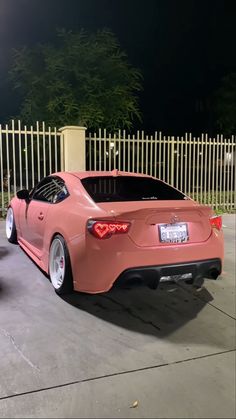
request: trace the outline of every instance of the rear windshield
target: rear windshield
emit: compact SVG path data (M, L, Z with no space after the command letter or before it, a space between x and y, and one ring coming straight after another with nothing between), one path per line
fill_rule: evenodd
M112 177L114 176L107 177L104 176L100 177L90 177L82 179L81 182L86 190L95 202L110 202L133 201L169 200L180 200L187 199L185 195L159 180L145 177L125 176Z

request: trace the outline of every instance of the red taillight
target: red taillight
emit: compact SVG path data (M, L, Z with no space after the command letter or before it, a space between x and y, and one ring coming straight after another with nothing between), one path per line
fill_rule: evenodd
M96 238L103 239L108 238L115 234L123 234L128 232L130 226L130 222L117 222L101 221L97 221L89 220L88 223L88 228L89 232L93 234Z
M220 216L214 216L210 218L210 223L212 227L212 228L216 228L217 230L221 230L222 226L222 217Z

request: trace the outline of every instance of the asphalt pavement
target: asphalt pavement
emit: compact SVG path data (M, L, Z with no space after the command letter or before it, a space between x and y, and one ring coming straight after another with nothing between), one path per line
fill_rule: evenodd
M140 286L126 289L114 289L109 293L94 296L75 293L63 299L56 295L48 279L18 246L9 244L5 238L4 221L0 223L0 418L201 418L235 418L235 352L236 342L235 319L235 215L223 216L226 251L222 276L216 281L206 280L203 288L197 291L190 285L170 283L164 283L155 291Z

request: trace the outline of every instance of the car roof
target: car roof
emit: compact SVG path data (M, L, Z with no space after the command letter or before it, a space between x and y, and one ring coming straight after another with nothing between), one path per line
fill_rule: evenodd
M150 177L151 179L151 176L145 174L131 173L133 172L118 171L116 168L115 170L109 171L74 171L62 172L54 173L54 175L58 175L58 176L62 175L64 177L68 175L71 175L76 177L80 179L83 179L89 177L100 177L111 176L115 177L120 176L124 176L143 177Z

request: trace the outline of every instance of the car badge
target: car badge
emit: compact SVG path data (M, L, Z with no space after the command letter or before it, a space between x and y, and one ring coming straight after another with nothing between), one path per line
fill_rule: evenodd
M173 215L171 218L170 223L173 224L177 223L179 221L179 217L177 215Z

